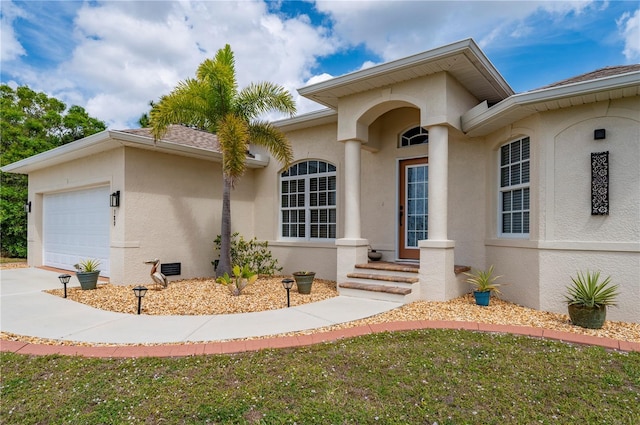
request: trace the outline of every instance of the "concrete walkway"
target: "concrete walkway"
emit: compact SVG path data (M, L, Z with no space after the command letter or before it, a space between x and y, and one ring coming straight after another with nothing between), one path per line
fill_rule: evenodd
M91 343L132 344L182 343L186 342L215 341L265 336L313 329L361 319L394 309L402 305L397 303L340 296L319 302L281 309L261 312L204 316L169 316L125 314L101 310L43 292L43 290L61 288L57 273L40 269L24 268L0 271L0 329L6 332L43 338ZM79 286L77 279L73 277L67 287ZM132 292L132 304L136 302Z
M530 327L496 325L451 321L417 321L376 324L319 333L286 337L265 337L270 335L309 330L356 320L397 308L401 304L340 296L324 301L283 309L263 312L210 316L151 316L108 312L48 294L42 290L60 288L58 273L39 269L0 270L0 330L19 335L68 341L71 345L50 345L0 340L0 350L36 355L53 354L79 355L93 357L181 356L190 355L239 352L267 348L295 347L377 332L431 328L462 329L493 332L503 332L555 339L574 343L596 345L624 351L640 351L640 344ZM94 344L136 344L115 346L85 346L81 343ZM79 285L74 277L69 285Z

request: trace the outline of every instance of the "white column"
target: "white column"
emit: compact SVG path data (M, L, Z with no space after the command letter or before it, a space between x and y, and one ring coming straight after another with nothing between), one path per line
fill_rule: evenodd
M345 183L344 187L345 195L344 215L345 213L344 234L345 239L361 239L361 199L361 143L356 140L349 140L345 142L345 171L344 169Z
M448 174L448 127L436 125L428 128L429 136L429 185L428 240L437 240L441 241L448 240L447 234Z

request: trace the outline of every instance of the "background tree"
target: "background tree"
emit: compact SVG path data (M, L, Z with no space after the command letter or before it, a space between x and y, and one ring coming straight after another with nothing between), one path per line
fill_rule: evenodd
M283 134L269 122L258 119L265 113L275 111L294 115L296 110L294 101L290 93L280 86L269 82L253 83L239 91L237 86L234 55L229 45L218 51L213 59L206 59L197 69L196 77L179 83L169 95L162 97L150 112L151 124L155 139L163 137L169 124L181 124L207 131L216 134L222 155L223 190L220 261L216 270L218 274L231 273L232 266L230 255L231 229L230 193L236 181L244 174L246 157L250 143L266 147L275 158L288 167L293 157L291 145Z
M14 89L7 85L0 85L0 138L1 148L0 167L98 132L106 128L105 123L89 116L81 106L71 106L67 111L64 103L43 93L38 93L25 86L21 86ZM25 257L27 252L26 235L26 216L23 205L27 202L28 191L27 176L0 172L0 232L2 236L0 243L1 256Z

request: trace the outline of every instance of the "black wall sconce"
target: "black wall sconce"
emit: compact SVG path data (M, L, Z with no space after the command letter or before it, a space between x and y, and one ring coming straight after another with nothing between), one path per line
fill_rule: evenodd
M602 140L606 139L606 129L598 129L594 130L594 140Z
M31 213L31 201L28 201L28 202L24 204L24 207L25 213Z
M110 196L110 206L113 207L119 207L120 205L120 192L119 190L115 192L113 192Z

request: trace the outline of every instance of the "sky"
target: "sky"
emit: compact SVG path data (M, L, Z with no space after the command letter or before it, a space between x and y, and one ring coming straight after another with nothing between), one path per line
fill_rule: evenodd
M516 93L523 92L607 66L640 63L640 1L369 1L365 0L301 1L116 1L22 1L0 0L0 82L15 87L25 85L63 101L67 106L79 105L113 129L136 128L141 115L149 110L149 103L168 93L181 81L194 76L199 64L228 43L234 52L239 86L243 87L252 82L269 81L283 86L293 93L300 114L324 108L298 95L297 88L472 37Z

